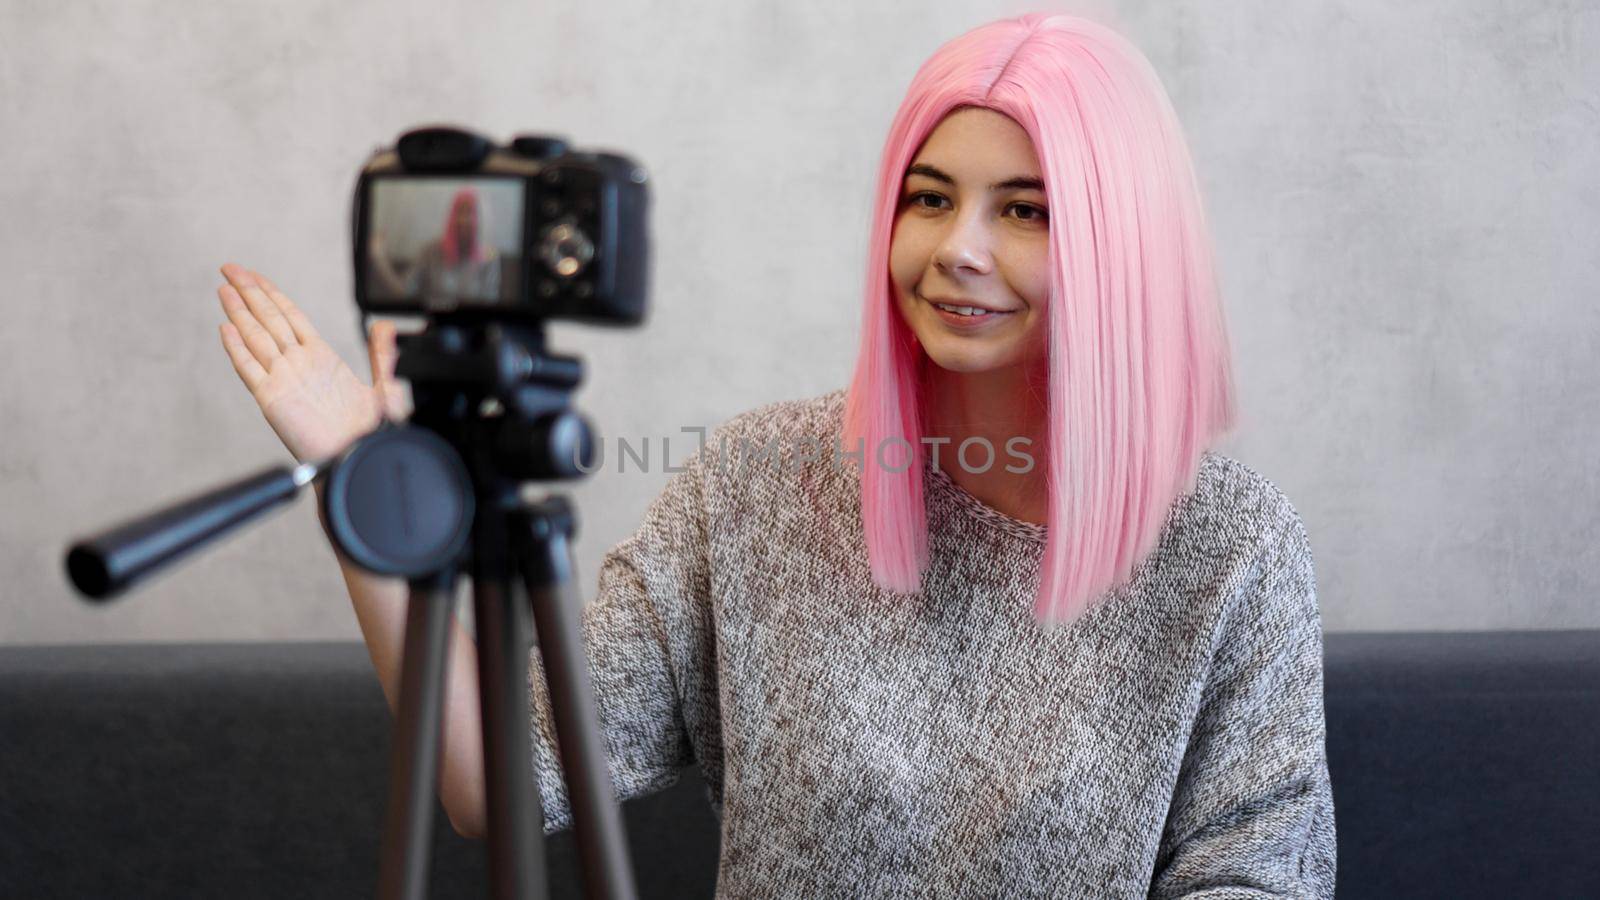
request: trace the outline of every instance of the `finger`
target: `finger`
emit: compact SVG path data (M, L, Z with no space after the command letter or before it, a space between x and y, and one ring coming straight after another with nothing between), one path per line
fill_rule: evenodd
M385 414L392 420L402 422L408 420L411 412L410 389L408 383L397 381L392 383L391 390L386 391L383 396Z
M254 270L249 270L250 274L257 280L268 296L284 315L299 341L303 344L320 339L320 335L310 321L295 303L270 280Z
M398 354L395 325L391 322L380 321L374 323L370 331L369 342L369 358L374 386L383 386L394 380L394 374Z
M219 330L223 345L240 379L251 392L255 392L259 384L267 378L267 373L245 345L236 327L230 321L219 324Z
M218 287L217 293L227 317L236 330L245 346L262 367L270 369L275 360L281 357L279 346L260 324L243 299L232 285L226 284Z
M369 345L374 384L380 404L387 418L402 422L407 416L407 398L405 388L394 376L398 353L395 327L393 323L380 321L373 325Z
M281 352L298 344L299 340L282 312L266 293L250 272L237 264L229 263L221 267L221 272L231 285L241 296L252 314L275 342Z

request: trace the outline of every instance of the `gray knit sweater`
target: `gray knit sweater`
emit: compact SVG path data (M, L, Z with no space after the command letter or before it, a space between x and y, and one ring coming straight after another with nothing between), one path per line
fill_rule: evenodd
M1238 461L1208 451L1194 492L1173 503L1161 541L1134 576L1069 627L1045 631L1031 614L1045 530L987 507L939 471L927 477L930 564L919 595L892 595L871 582L862 534L858 468L824 453L815 462L738 464L738 447L777 447L773 460L800 460L807 439L838 448L844 392L776 404L741 414L719 428L651 504L637 532L607 553L583 621L593 685L619 799L651 793L674 783L682 767L698 763L721 825L718 897L1332 897L1336 830L1325 752L1320 619L1307 534L1294 508L1272 483ZM572 825L537 648L530 668L535 766L548 833Z

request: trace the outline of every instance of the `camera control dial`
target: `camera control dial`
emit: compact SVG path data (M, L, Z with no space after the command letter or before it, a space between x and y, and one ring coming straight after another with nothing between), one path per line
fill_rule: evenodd
M539 248L539 256L551 271L564 278L575 277L594 257L594 245L585 232L569 222L561 222L547 230Z

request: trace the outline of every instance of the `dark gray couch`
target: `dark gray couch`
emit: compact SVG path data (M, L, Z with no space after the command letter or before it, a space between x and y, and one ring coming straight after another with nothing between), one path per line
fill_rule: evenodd
M391 719L361 644L0 647L0 897L353 897L373 895ZM1341 898L1574 898L1600 895L1600 630L1478 633L1328 634L1325 641L1329 755L1337 818ZM717 829L697 773L689 769L676 787L625 806L639 884L645 897L709 897L714 887ZM454 835L438 803L431 872L434 897L487 897L482 846ZM556 897L577 897L575 847L569 833L548 840Z

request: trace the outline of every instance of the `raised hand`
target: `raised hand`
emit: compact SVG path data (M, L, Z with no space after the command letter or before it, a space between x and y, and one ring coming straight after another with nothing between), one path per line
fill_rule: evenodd
M387 322L374 323L368 343L373 385L364 384L321 336L292 300L261 274L232 263L220 267L226 282L216 290L227 319L219 327L222 343L236 371L285 447L300 462L322 459L340 452L352 441L376 427L382 418L401 419L407 414L404 388L393 378L397 354L394 324Z

